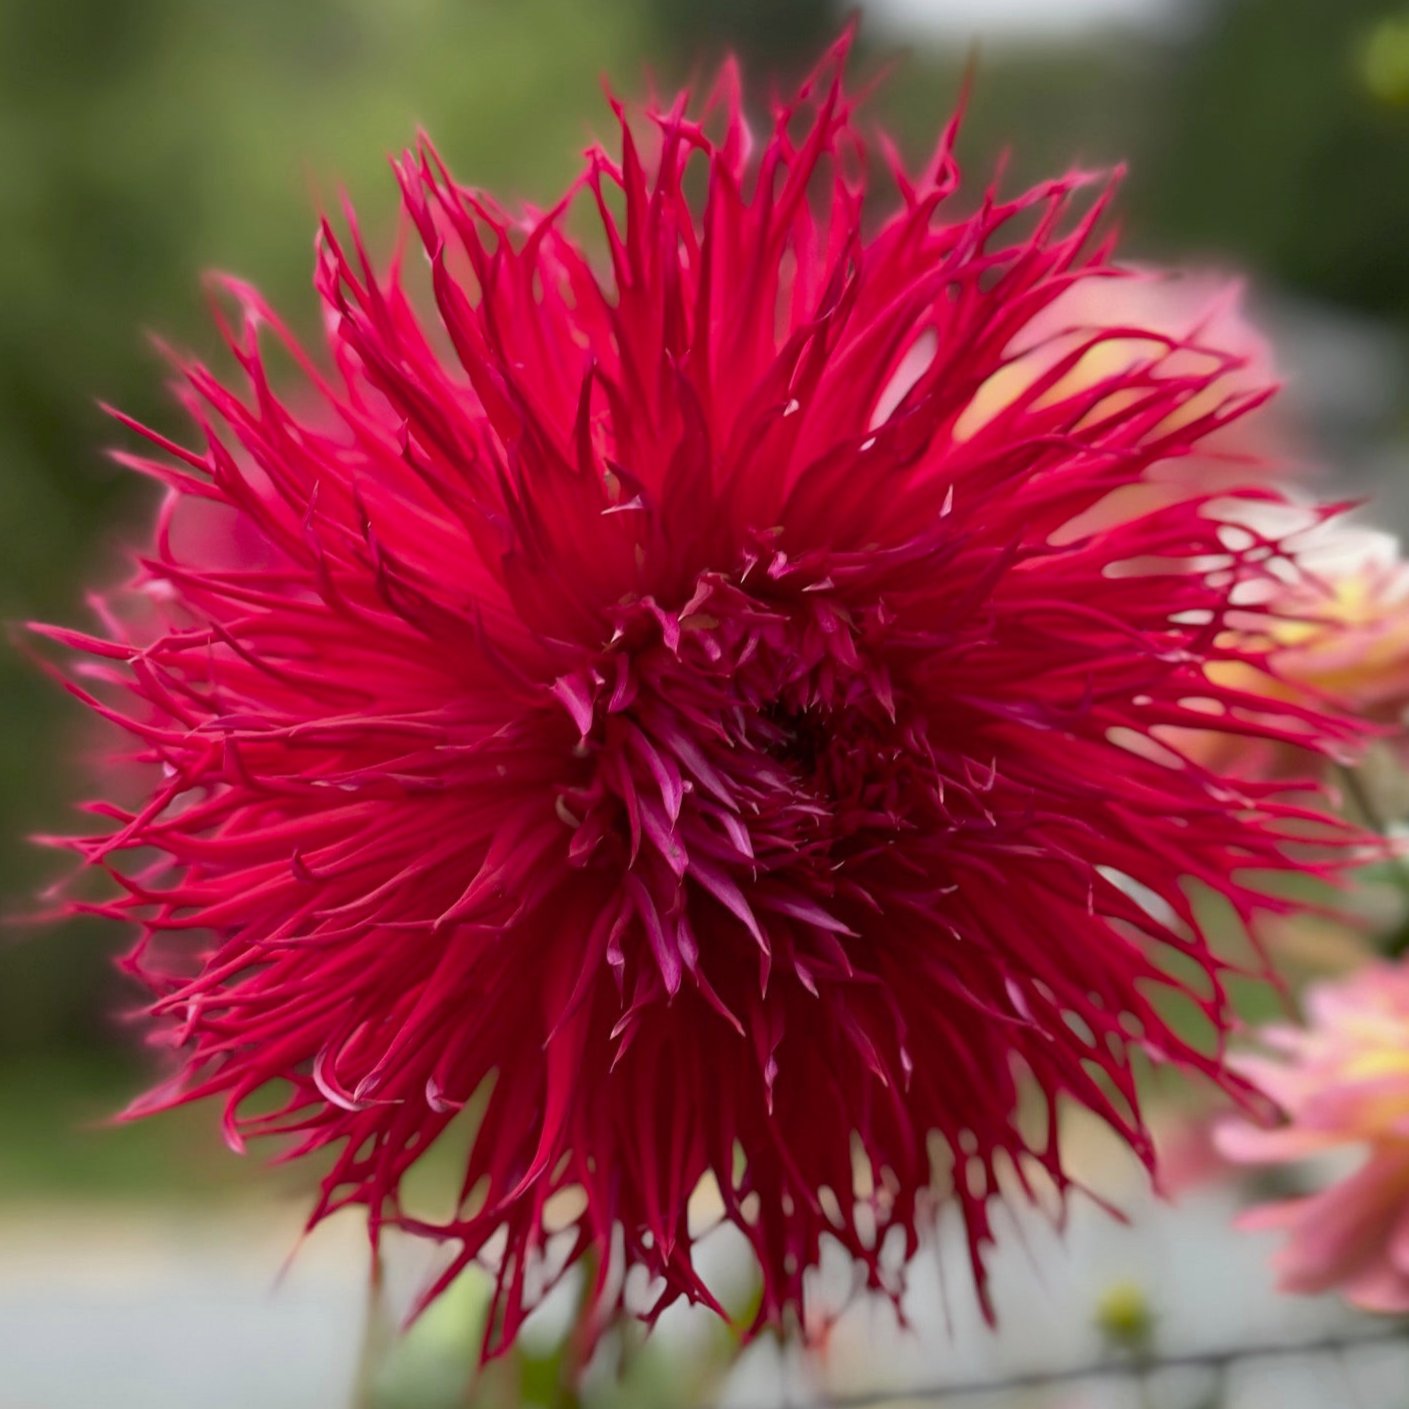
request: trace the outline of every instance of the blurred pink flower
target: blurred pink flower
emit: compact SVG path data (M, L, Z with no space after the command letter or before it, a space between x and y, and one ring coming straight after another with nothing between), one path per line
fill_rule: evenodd
M1241 414L1222 423L1181 454L1152 466L1138 482L1122 485L1055 533L1054 541L1066 541L1156 508L1261 479L1285 478L1287 463L1277 417L1268 414L1267 401L1277 377L1269 344L1243 315L1239 288L1213 276L1137 268L1112 268L1073 285L1022 329L1002 366L983 384L955 427L956 437L967 440L1015 403L1028 400L1037 408L1096 391L1085 412L1084 424L1094 426L1132 404L1139 394L1130 383L1144 374L1186 384L1190 394L1164 418L1165 430L1188 424L1228 403L1239 405Z
M1175 1199L1226 1178L1230 1167L1216 1137L1216 1123L1213 1115L1208 1109L1194 1110L1185 1109L1152 1121L1159 1158L1159 1189L1164 1196Z
M1223 658L1210 664L1210 678L1225 687L1247 690L1251 701L1275 700L1334 709L1381 725L1398 744L1404 741L1404 714L1409 702L1409 568L1393 535L1325 518L1319 511L1282 504L1248 505L1229 506L1225 542L1237 552L1255 551L1257 539L1273 539L1293 551L1284 562L1273 562L1265 578L1242 589L1258 611L1256 621L1232 618L1228 644L1244 650L1243 659ZM1220 724L1219 732L1202 734L1187 749L1204 765L1249 776L1276 776L1305 771L1311 764L1303 750L1274 740L1241 738Z
M1338 523L1326 526L1315 541L1297 555L1302 574L1272 606L1274 615L1284 619L1264 626L1274 646L1268 669L1289 688L1329 698L1339 708L1389 723L1398 723L1409 698L1409 571L1394 536Z
M1184 425L1234 393L1260 406L1267 401L1276 376L1271 351L1265 339L1243 316L1238 286L1204 275L1127 266L1103 269L1099 276L1074 285L1031 319L1014 340L1004 365L985 381L955 428L960 438L967 438L1019 399L1032 393L1040 405L1052 405L1075 393L1101 388L1107 394L1088 408L1088 420L1095 422L1132 398L1122 381L1137 372L1152 372L1162 379L1196 378L1200 387L1166 420ZM1256 421L1243 417L1201 441L1196 454L1207 457L1222 447L1247 446L1257 432Z
M1347 978L1315 985L1307 992L1305 1029L1276 1024L1259 1033L1269 1055L1238 1058L1239 1069L1278 1103L1286 1119L1271 1129L1240 1120L1221 1124L1217 1138L1221 1152L1239 1163L1277 1165L1364 1148L1367 1156L1354 1172L1330 1183L1316 1194L1258 1206L1240 1219L1240 1227L1285 1229L1289 1239L1275 1260L1281 1289L1304 1294L1337 1290L1356 1305L1376 1311L1409 1312L1409 963L1374 962Z

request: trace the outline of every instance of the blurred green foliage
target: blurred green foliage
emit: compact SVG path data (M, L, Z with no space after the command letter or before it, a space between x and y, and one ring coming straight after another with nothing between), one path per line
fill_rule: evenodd
M344 185L366 212L371 236L385 235L395 203L386 159L426 125L454 165L478 182L527 197L548 197L566 180L594 128L605 134L598 84L604 71L633 76L643 65L648 31L640 13L625 4L583 6L579 0L521 0L511 5L472 0L241 0L67 0L41 5L0 3L0 540L0 611L8 618L77 618L84 588L120 573L122 531L151 496L106 465L99 450L117 437L93 405L99 396L169 431L185 433L164 397L166 370L142 339L144 328L209 352L199 274L216 265L255 279L307 330L315 312L308 290L314 212ZM16 651L0 653L0 706L7 726L0 750L0 890L15 908L58 862L23 846L23 831L68 825L63 799L80 787L68 760L91 744L92 731ZM86 929L44 935L0 956L0 1046L106 1040L111 1026L94 1018L115 999L101 952L118 938Z
M1216 5L1200 0L1208 16L1197 43L1190 44L1167 89L1168 117L1157 149L1151 152L1142 208L1166 249L1218 251L1289 286L1402 322L1409 317L1409 179L1409 113L1392 96L1394 83L1404 84L1409 5L1397 0L1240 0Z
M726 46L742 47L756 69L797 70L827 41L839 10L821 0L730 0L710 7L681 0L384 0L0 0L0 614L82 621L82 591L121 572L120 545L150 503L149 492L105 464L100 447L117 438L92 404L100 396L176 435L183 430L164 397L165 369L142 341L144 328L210 352L199 272L220 265L258 282L303 330L315 325L310 291L313 213L347 187L375 240L386 236L396 204L385 158L426 126L461 179L541 201L562 187L588 139L609 132L599 79L639 91L650 72L667 83ZM984 175L1000 147L1012 144L1014 179L1084 162L1135 159L1127 208L1135 248L1222 251L1296 290L1408 317L1409 117L1398 96L1407 8L1376 0L1200 0L1205 17L1184 36L1103 38L1046 48L992 48L982 53L965 151ZM23 843L26 831L63 829L92 730L17 651L0 651L0 895L12 913L62 865ZM117 1030L106 1014L128 999L106 964L121 936L72 926L0 948L0 1052L110 1046ZM909 55L875 106L917 155L949 112L968 50ZM893 53L863 21L869 63Z

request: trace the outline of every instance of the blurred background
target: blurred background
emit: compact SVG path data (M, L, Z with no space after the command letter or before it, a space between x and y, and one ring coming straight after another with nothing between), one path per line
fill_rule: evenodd
M211 352L198 276L213 265L252 279L304 330L315 324L310 281L314 212L346 186L373 234L390 228L395 192L384 159L425 125L462 181L542 202L562 188L587 140L608 130L600 76L626 92L677 81L733 48L755 74L800 72L834 33L843 13L825 0L307 0L0 0L0 615L82 623L82 585L110 578L152 503L146 488L102 459L113 430L94 406L98 397L179 435L145 330ZM1013 181L1081 164L1132 163L1123 209L1128 252L1244 271L1288 382L1287 409L1335 487L1378 496L1380 523L1409 526L1405 350L1409 314L1409 5L1372 0L876 0L861 7L863 64L896 63L872 109L917 156L952 110L965 62L976 52L978 85L961 151L976 179L1011 145ZM35 934L18 925L0 946L0 1409L191 1405L299 1409L341 1403L356 1359L363 1276L355 1228L307 1250L278 1290L273 1282L295 1240L306 1175L270 1175L222 1150L207 1111L114 1130L92 1128L138 1090L145 1070L119 1019L133 999L109 966L124 936L81 924ZM1140 1288L1172 1341L1322 1328L1331 1311L1273 1302L1261 1244L1229 1245L1216 1200L1197 1223L1145 1220L1138 1234L1078 1217L1068 1260L1015 1250L996 1277L1000 1308L1027 1306L1018 1337L981 1336L960 1309L950 1337L937 1295L921 1302L920 1337L891 1341L878 1317L840 1335L830 1368L801 1370L765 1346L726 1384L653 1380L637 1401L769 1403L783 1379L852 1390L1000 1372L1098 1351L1115 1286ZM89 725L16 649L0 652L0 897L15 916L58 869L26 836L65 828ZM473 1289L399 1350L378 1404L456 1404L469 1354L454 1318L474 1315ZM1352 1403L1348 1383L1370 1409L1404 1403L1405 1362L1389 1352L1253 1385L1246 1403ZM1132 1403L1125 1388L1075 1387L1029 1403ZM1210 1391L1196 1379L1146 1403L1193 1404ZM1188 1239L1203 1252L1170 1273L1170 1249Z

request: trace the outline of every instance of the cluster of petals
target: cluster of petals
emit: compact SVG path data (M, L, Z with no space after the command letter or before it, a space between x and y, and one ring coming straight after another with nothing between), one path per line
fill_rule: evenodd
M1266 654L1227 627L1240 592L1287 560L1274 534L1229 547L1206 494L1188 493L1066 531L1111 496L1201 451L1265 399L1245 347L1219 345L1217 320L1170 330L1042 325L1077 286L1126 278L1102 229L1110 181L1075 171L1018 194L960 192L952 123L919 171L857 127L841 43L755 143L732 66L707 97L620 118L619 150L591 149L581 178L554 210L513 213L454 181L426 142L396 161L408 237L386 265L325 223L316 254L324 347L307 352L251 288L226 280L220 306L235 376L179 360L195 446L137 427L155 447L121 460L166 487L155 531L130 583L100 601L100 631L47 630L82 657L69 686L134 739L153 780L139 805L96 802L97 831L69 842L117 891L79 904L139 927L128 967L153 993L145 1021L174 1068L139 1111L218 1097L230 1144L270 1134L321 1172L314 1222L342 1207L444 1244L443 1286L474 1263L495 1279L485 1350L499 1351L566 1269L585 1263L594 1327L624 1308L650 1318L680 1298L724 1311L695 1253L718 1224L733 1228L762 1277L754 1327L820 1323L814 1273L828 1245L848 1255L860 1286L900 1299L905 1265L942 1200L957 1207L981 1297L995 1202L1066 1196L1059 1114L1084 1106L1152 1162L1135 1074L1153 1060L1244 1089L1224 1063L1229 968L1205 929L1195 894L1211 890L1245 924L1288 905L1268 876L1324 870L1335 833L1312 802L1208 768L1178 745L1191 729L1323 749L1353 741L1357 726L1298 699L1267 699L1209 668ZM409 1208L403 1176L459 1127L463 1181L449 1210ZM1262 475L1218 494L1275 500ZM1167 1019L1170 993L1200 1021ZM995 396L990 383L1042 364Z
M1409 1313L1409 962L1373 962L1347 977L1315 985L1306 993L1306 1027L1278 1024L1259 1033L1264 1054L1237 1058L1239 1068L1278 1104L1284 1118L1276 1126L1229 1120L1215 1132L1221 1153L1237 1162L1260 1165L1300 1165L1313 1180L1320 1164L1322 1185L1316 1192L1256 1207L1243 1217L1244 1227L1284 1231L1287 1240L1275 1259L1281 1288L1299 1294L1337 1291L1364 1309ZM1325 1177L1325 1166L1339 1166L1348 1155L1355 1161L1351 1172Z

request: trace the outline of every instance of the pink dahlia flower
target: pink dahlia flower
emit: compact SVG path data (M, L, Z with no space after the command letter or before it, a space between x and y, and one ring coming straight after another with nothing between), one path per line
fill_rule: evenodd
M741 1233L762 1271L757 1325L820 1324L806 1301L824 1241L846 1249L868 1283L894 1296L936 1196L958 1204L980 1293L994 1199L1068 1189L1056 1125L1062 1103L1089 1107L1151 1161L1133 1074L1139 1054L1224 1081L1225 971L1188 896L1191 881L1215 891L1245 920L1278 905L1252 877L1310 867L1307 814L1263 784L1226 782L1157 738L1217 711L1227 732L1330 743L1353 727L1210 679L1209 663L1239 656L1221 628L1240 584L1265 576L1277 544L1229 552L1196 495L1065 537L1061 527L1223 429L1263 396L1242 387L1208 394L1246 356L1151 332L1148 351L1052 397L1072 357L1130 330L1098 330L978 426L956 428L1044 311L1085 280L1121 277L1099 228L1107 184L1073 173L1011 198L989 190L954 214L953 124L921 172L884 157L891 212L872 224L866 149L840 76L844 44L754 146L730 68L708 101L621 119L620 155L595 148L561 206L515 215L452 180L427 143L395 163L406 212L427 259L379 265L324 224L316 258L326 347L305 353L255 292L227 280L237 385L184 363L193 448L144 430L157 453L125 460L166 485L166 502L134 580L104 607L102 634L49 633L92 658L79 694L138 739L154 771L143 806L93 806L111 825L73 845L120 888L95 908L141 929L128 966L155 994L148 1018L176 1070L137 1110L217 1096L228 1141L281 1133L292 1155L326 1152L315 1222L342 1205L449 1244L446 1276L479 1262L497 1279L486 1350L501 1349L562 1270L592 1252L594 1325L622 1305L649 1318L680 1297L720 1309L693 1256L711 1216ZM403 1205L402 1179L462 1113L469 1135L457 1207L437 1220ZM216 503L245 554L183 552L171 525L190 500ZM1161 1016L1164 992L1191 998L1205 1021L1197 1038Z
M1289 463L1281 448L1285 435L1267 406L1276 378L1269 344L1242 314L1239 289L1203 276L1121 268L1106 271L1115 276L1079 279L1036 314L1009 346L1001 366L980 387L955 426L956 439L965 440L1019 397L1037 406L1057 403L1098 388L1107 394L1086 407L1086 418L1096 422L1133 395L1126 374L1154 365L1162 376L1197 378L1202 387L1171 410L1164 430L1228 403L1247 399L1239 414L1201 433L1184 453L1153 464L1134 482L1120 485L1056 532L1056 541L1086 536L1118 518L1133 518L1181 498L1203 498L1221 486L1245 489L1261 480L1287 480Z
M963 439L1019 396L1032 394L1039 403L1052 403L1099 385L1110 394L1087 412L1094 419L1116 407L1128 394L1123 375L1154 361L1163 375L1202 377L1205 387L1170 412L1170 424L1193 418L1235 395L1259 404L1199 438L1190 453L1151 468L1140 485L1123 486L1110 509L1129 512L1189 494L1200 494L1222 483L1244 487L1261 466L1285 474L1287 463L1279 452L1283 434L1265 410L1277 377L1271 347L1243 314L1239 289L1204 275L1122 267L1116 277L1082 279L1038 312L1011 346L1005 362L976 393L956 429Z
M1213 662L1209 671L1223 682L1260 695L1326 707L1373 722L1392 746L1403 752L1409 703L1409 567L1394 536L1337 520L1328 521L1307 506L1224 505L1231 542L1240 546L1269 532L1281 533L1295 557L1248 590L1258 609L1245 620L1237 613L1230 620L1247 655L1243 660ZM1215 732L1189 742L1189 749L1209 766L1250 774L1285 776L1306 771L1306 752L1271 740L1237 740Z
M1398 542L1391 534L1329 522L1315 530L1297 547L1298 573L1278 586L1266 603L1274 617L1258 624L1270 650L1263 665L1283 688L1307 698L1331 699L1339 708L1402 729L1409 700L1409 566L1402 558Z
M1244 1227L1284 1229L1289 1239L1275 1261L1283 1290L1307 1294L1338 1290L1354 1303L1375 1311L1409 1313L1409 962L1368 964L1348 978L1316 985L1307 994L1307 1027L1273 1026L1259 1034L1270 1055L1238 1059L1239 1068L1279 1104L1286 1119L1276 1129L1231 1121L1217 1131L1220 1149L1240 1162L1273 1165L1359 1151L1364 1155L1358 1169L1311 1195L1259 1207L1243 1217Z

